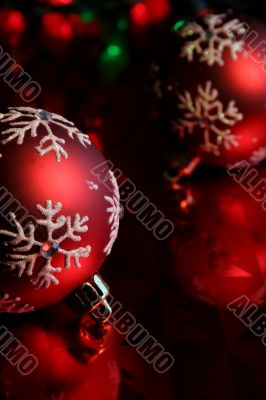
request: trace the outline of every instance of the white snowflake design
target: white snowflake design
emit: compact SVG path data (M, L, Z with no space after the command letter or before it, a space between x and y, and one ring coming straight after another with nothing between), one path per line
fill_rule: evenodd
M266 147L264 146L265 147L261 147L253 152L250 158L250 162L255 165L260 163L262 161L266 159Z
M94 190L96 190L96 192L99 188L99 186L95 183L91 181L87 180L86 179L86 183L89 188L89 189Z
M88 227L86 223L89 219L87 215L81 218L80 214L76 213L73 222L71 217L62 215L55 217L62 209L62 203L58 202L53 204L51 200L47 200L45 208L38 204L36 208L45 218L36 220L37 226L30 224L26 233L20 223L18 222L14 213L10 213L10 217L17 229L17 233L4 230L0 230L0 234L14 239L4 244L14 246L13 254L7 254L7 259L0 262L16 272L18 277L21 277L24 273L31 277L33 274L36 260L40 257L44 258L45 262L37 274L31 281L37 288L49 288L51 283L58 285L59 281L53 274L61 272L62 268L52 266L52 257L49 253L45 253L45 246L53 246L56 250L54 255L58 253L65 255L65 263L64 268L67 269L71 266L71 260L74 259L74 263L77 268L81 267L79 258L88 258L91 250L90 246L76 248L72 250L65 250L60 246L66 239L70 239L75 242L79 242L82 238L76 233L84 233L88 231ZM38 241L35 236L37 227L44 227L47 234L47 241L43 242ZM66 227L66 232L57 238L54 237L54 232Z
M58 114L50 113L40 109L38 110L28 107L10 107L8 113L0 115L0 122L5 123L10 123L10 128L1 132L1 136L6 138L0 140L1 145L4 145L14 140L19 145L23 144L26 134L29 133L32 138L36 138L39 134L38 131L40 127L43 127L46 133L42 138L36 149L41 156L43 156L52 151L55 152L56 158L59 163L61 161L61 157L68 158L68 154L63 146L67 142L61 137L56 136L52 129L53 126L57 126L63 128L67 134L68 137L72 139L78 139L81 145L85 147L92 144L89 137L78 130L73 123L64 118Z
M3 293L0 292L0 312L17 313L29 312L34 310L34 307L29 305L30 304L18 304L21 303L21 297L11 296L9 294Z
M104 253L108 255L110 254L114 243L117 237L119 228L120 214L121 214L120 199L119 188L115 177L112 171L109 171L110 175L110 179L113 187L113 193L112 197L110 196L104 196L104 199L108 202L110 206L108 207L106 211L111 214L108 220L108 221L111 226L111 230L109 242L108 243L104 249Z
M184 39L192 39L185 43L181 50L180 57L185 58L189 61L193 61L195 53L196 54L200 55L199 62L204 62L211 66L216 63L220 66L224 66L223 54L226 47L229 51L233 60L237 60L239 52L245 56L248 54L244 49L244 41L236 38L243 36L246 32L246 30L241 22L237 18L226 22L227 14L221 14L217 15L211 14L204 17L203 20L205 27L196 22L187 22L178 32L179 36Z
M204 143L201 147L203 151L212 153L217 156L220 154L219 146L224 145L225 149L229 149L233 146L238 147L237 137L231 133L231 129L224 129L224 126L234 126L235 124L243 119L243 116L238 110L233 100L229 102L229 103L225 111L223 104L218 100L219 92L215 89L213 89L211 81L208 81L204 87L199 85L197 89L198 93L194 101L191 94L187 91L183 94L177 94L180 101L178 105L179 110L184 110L184 118L178 120L178 122L173 122L173 128L179 132L180 138L184 138L186 131L191 135L198 126L203 131ZM216 137L216 143L212 142L213 133Z

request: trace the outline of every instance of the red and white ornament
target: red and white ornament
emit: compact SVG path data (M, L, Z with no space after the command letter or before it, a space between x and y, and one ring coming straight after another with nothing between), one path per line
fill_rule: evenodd
M112 171L109 171L108 178L104 184L93 175L93 169L103 162L104 158L87 136L81 132L70 122L59 115L27 107L12 107L6 113L0 115L1 174L0 181L0 291L0 311L17 312L29 311L52 304L61 300L98 270L105 258L110 252L118 233L120 209L118 185Z
M263 24L249 18L235 18L231 12L223 14L208 14L199 18L192 22L186 22L176 33L178 43L175 48L171 47L172 54L163 61L157 71L155 86L160 84L161 103L165 104L163 113L174 138L188 150L192 158L199 157L208 164L227 168L239 161L246 160L253 164L265 156L266 138L264 134L264 128L266 121L265 103L266 81L266 76L261 43L266 37L266 29ZM258 39L251 44L252 30L257 31Z

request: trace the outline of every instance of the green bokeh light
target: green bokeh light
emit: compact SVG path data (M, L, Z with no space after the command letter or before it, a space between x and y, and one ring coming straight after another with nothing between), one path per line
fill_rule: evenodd
M127 30L128 28L128 21L124 18L120 18L117 22L117 27L120 32L123 32Z
M111 44L107 47L106 51L107 55L111 57L111 58L115 58L119 56L120 56L122 51L120 46L116 44Z
M172 31L175 31L173 32L177 31L185 25L185 20L180 20L176 22L172 28Z
M93 12L89 11L84 11L86 12L82 12L80 15L80 19L85 22L92 22L94 20L95 16L95 14Z
M128 64L129 66L130 60L130 56L128 51L127 42L120 36L115 36L111 38L109 43L104 50L101 55L99 61L100 70L105 81L110 83L116 81L121 75L125 69Z

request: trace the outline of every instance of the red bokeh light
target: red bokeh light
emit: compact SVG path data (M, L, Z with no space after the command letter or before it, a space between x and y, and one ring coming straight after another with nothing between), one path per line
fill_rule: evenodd
M138 3L131 8L131 12L130 12L133 22L138 25L146 25L149 21L148 9L147 8L143 3Z
M22 33L25 31L26 27L25 19L22 13L19 12L15 10L7 9L5 9L0 11L0 30L4 38L4 36L6 36L10 44L14 45L18 44Z
M62 6L69 5L73 3L73 0L50 0L51 5L54 6Z
M157 23L161 21L170 11L170 5L168 0L145 0L145 2L140 2L134 5L131 9L131 19L136 25L143 26L147 25L151 23Z
M149 8L149 12L150 20L155 23L159 22L164 18L167 16L170 11L170 5L168 1L169 0L146 0L146 3Z
M72 30L71 26L69 22L62 14L58 13L52 13L44 15L43 20L43 25L45 30L47 34L55 38L66 40L67 40L71 39L72 35Z
M24 17L20 12L12 10L13 11L10 11L6 19L5 24L6 30L19 33L23 32L25 29L25 21Z

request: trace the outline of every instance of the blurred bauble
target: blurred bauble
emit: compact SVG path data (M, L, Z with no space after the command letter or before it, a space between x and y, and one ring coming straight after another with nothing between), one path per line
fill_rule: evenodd
M266 137L264 133L266 122L265 94L266 90L266 50L264 41L266 37L266 26L260 22L244 17L236 17L234 13L229 12L224 14L208 14L191 21L178 21L174 28L173 37L173 42L169 43L169 50L158 64L153 65L153 91L157 98L161 117L166 124L169 134L169 140L175 141L175 147L184 146L185 151L190 153L191 158L198 156L206 163L226 168L241 160L246 160L256 164L266 157Z
M13 316L9 315L2 316L2 324L12 333L13 337L9 344L2 328L1 329L1 347L2 355L0 359L0 398L7 400L15 399L20 400L36 399L41 400L82 400L86 398L93 400L117 400L120 381L120 371L113 354L115 345L112 332L107 351L93 361L89 361L94 349L84 344L79 335L78 321L65 304L58 304L53 306L30 315ZM18 351L12 353L12 344L17 346L16 339L21 342L22 348Z
M80 285L99 269L105 258L110 252L118 232L120 207L119 202L119 190L114 176L105 163L105 180L104 185L93 173L93 169L106 161L87 136L79 131L73 124L59 115L40 110L18 107L9 109L8 113L0 115L0 163L1 167L0 190L0 310L10 312L26 312L58 302Z
M180 284L188 296L213 305L223 307L244 294L257 304L262 304L266 302L266 235L265 229L266 215L261 202L256 201L249 193L230 176L214 176L213 178L201 179L191 184L195 200L191 214L185 225L179 227L176 233L169 238L170 254L172 265L170 273L171 279ZM252 187L265 176L265 162L258 175L252 183Z

